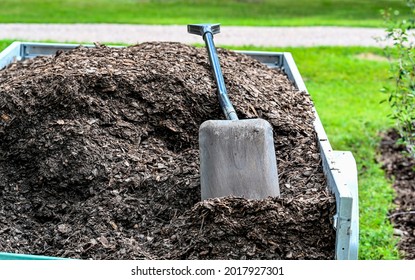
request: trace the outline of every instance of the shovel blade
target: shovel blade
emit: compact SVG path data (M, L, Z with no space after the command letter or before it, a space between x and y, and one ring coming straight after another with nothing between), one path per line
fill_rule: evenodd
M276 197L280 195L276 160L273 137L273 133L271 125L266 121L262 119L250 119L248 120L208 120L201 125L199 132L200 169L201 191L201 196L202 200L210 198L229 196L235 196L244 197L250 199L262 199L269 196Z

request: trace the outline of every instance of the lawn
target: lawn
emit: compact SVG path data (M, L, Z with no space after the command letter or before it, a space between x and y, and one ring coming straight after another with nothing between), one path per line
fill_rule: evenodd
M386 116L389 112L386 104L379 102L386 97L379 91L388 79L388 62L383 59L381 48L351 47L284 48L280 49L247 47L251 50L282 51L288 51L292 53L313 100L334 150L345 150L352 151L358 165L359 181L360 225L360 245L359 258L364 259L395 259L400 258L395 247L396 241L393 236L393 229L387 218L388 209L392 207L393 192L391 187L391 183L386 180L384 174L376 160L377 148L379 141L379 132L391 127L392 123ZM8 45L11 41L0 41L0 50ZM244 49L244 47L226 46L231 49Z
M379 15L379 10L389 8L404 10L405 1L399 0L300 0L296 1L284 0L193 0L107 0L63 0L59 1L47 0L1 0L0 23L14 23L18 22L29 23L123 23L146 24L186 24L194 22L219 22L225 25L280 26L346 26L377 27L382 26L382 20Z

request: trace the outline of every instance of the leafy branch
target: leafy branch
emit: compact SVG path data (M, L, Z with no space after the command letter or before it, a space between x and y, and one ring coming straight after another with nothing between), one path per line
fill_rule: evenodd
M392 88L386 87L382 90L389 95L387 100L392 110L390 117L394 120L401 137L401 141L406 147L411 157L415 158L415 56L414 35L413 31L415 27L415 0L407 0L407 5L411 12L411 18L402 20L397 19L399 11L386 10L381 11L387 25L386 32L387 39L391 40L393 44L384 48L385 52L389 59L391 79L394 81Z

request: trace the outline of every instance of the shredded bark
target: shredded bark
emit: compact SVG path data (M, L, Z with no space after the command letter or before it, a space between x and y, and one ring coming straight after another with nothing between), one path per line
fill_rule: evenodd
M70 51L13 63L0 72L0 237L0 251L86 259L334 259L335 233L331 221L335 211L334 197L328 193L313 125L313 105L308 94L297 90L281 70L268 68L250 57L223 49L218 51L228 92L240 118L264 118L273 125L281 197L256 200L228 197L200 201L198 146L198 128L207 119L223 119L216 95L216 89L205 49L174 43L151 42L123 48L112 48L99 45L95 48L80 47Z
M409 156L404 145L400 141L399 133L393 129L382 135L382 140L380 146L380 160L386 173L387 177L393 180L393 185L396 195L394 201L395 209L392 210L389 216L390 220L394 227L396 236L399 238L398 247L404 259L415 259L415 159Z

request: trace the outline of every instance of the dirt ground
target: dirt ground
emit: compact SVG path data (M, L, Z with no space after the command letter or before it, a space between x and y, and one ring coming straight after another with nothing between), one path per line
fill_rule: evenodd
M198 146L198 128L207 119L223 119L205 49L174 43L151 42L124 48L109 48L105 46L90 49L82 47L71 51L14 63L0 73L0 251L86 259L334 259L335 234L332 223L335 207L334 197L327 190L313 125L312 101L306 93L298 91L280 70L268 68L249 57L222 49L218 50L228 92L240 118L264 118L273 126L281 196L258 200L250 200L239 197L226 197L200 201Z
M400 239L398 246L402 254L405 259L415 259L415 160L406 154L404 145L398 143L399 135L396 130L392 130L383 135L380 147L381 161L388 177L393 181L393 186L396 192L396 197L394 201L395 209L390 213L389 217L395 228L395 233Z

